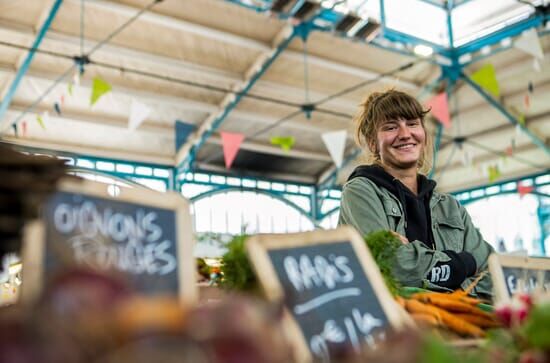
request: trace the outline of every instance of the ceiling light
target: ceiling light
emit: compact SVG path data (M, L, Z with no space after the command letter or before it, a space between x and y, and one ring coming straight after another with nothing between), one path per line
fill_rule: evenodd
M416 45L413 50L414 52L415 53L420 56L427 57L433 54L433 49L430 47L425 45L419 44L420 45Z

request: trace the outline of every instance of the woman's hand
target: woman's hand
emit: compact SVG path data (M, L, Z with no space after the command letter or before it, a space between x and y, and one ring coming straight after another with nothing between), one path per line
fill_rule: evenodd
M409 242L409 240L404 236L394 231L390 231L393 235L399 239L403 244L408 244Z

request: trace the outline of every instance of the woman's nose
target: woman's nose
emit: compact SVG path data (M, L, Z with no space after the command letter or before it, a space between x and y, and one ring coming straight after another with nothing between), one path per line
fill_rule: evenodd
M398 130L398 137L401 138L407 138L411 136L411 133L407 125L400 124Z

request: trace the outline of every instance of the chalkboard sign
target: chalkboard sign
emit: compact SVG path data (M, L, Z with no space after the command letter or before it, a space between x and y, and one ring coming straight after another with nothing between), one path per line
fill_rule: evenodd
M530 294L542 292L546 293L550 292L550 259L546 258L537 258L522 256L502 255L492 254L489 259L489 266L491 273L495 293L496 301L501 302L507 302L515 293L526 293Z
M39 222L30 226L26 234L23 255L23 271L22 300L31 300L39 293L44 282L59 271L73 264L125 275L136 290L144 294L178 295L182 302L193 302L196 296L195 267L192 252L192 233L188 205L184 198L174 193L160 193L142 188L118 188L116 196L108 194L108 185L87 181L77 182L63 182L58 191L45 202Z
M268 298L275 301L283 301L286 309L284 324L290 341L295 343L295 353L297 361L310 361L314 359L329 362L332 357L344 349L352 349L359 350L364 343L373 346L379 339L383 339L388 328L400 328L406 320L385 286L382 277L363 240L353 228L346 226L335 230L279 235L259 235L251 237L246 244L249 255L257 275Z

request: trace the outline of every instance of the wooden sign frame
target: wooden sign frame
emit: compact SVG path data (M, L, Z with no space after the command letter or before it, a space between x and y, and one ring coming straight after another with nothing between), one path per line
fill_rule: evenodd
M366 277L391 325L394 329L399 330L405 326L413 325L412 321L395 301L387 289L382 276L363 239L353 227L343 226L332 230L317 230L310 232L287 234L261 234L250 237L246 242L247 253L265 294L270 301L279 302L283 300L284 290L273 265L268 255L268 251L273 250L297 247L305 247L323 244L329 244L341 241L350 242ZM283 328L288 339L294 346L294 354L297 362L309 362L313 359L305 338L298 324L289 311L285 308L283 319Z
M523 256L506 255L494 253L490 255L488 262L491 275L493 282L493 289L495 293L495 301L499 303L501 302L506 303L510 302L511 298L506 285L506 281L502 267L517 268L531 270L539 270L538 274L538 278L544 280L544 275L546 271L550 271L550 259L546 258L538 258Z
M187 200L175 192L169 192L163 193L136 186L131 188L125 187L118 187L116 196L111 195L107 189L113 185L86 180L66 179L59 182L57 191L70 193L112 201L141 205L148 207L170 210L175 212L175 241L177 257L178 297L182 304L194 304L197 300L198 295L195 278L196 270L193 254L194 243L191 219ZM22 255L22 276L23 280L21 294L21 302L26 303L33 301L41 292L44 282L44 261L46 241L46 231L44 219L38 219L25 227Z

